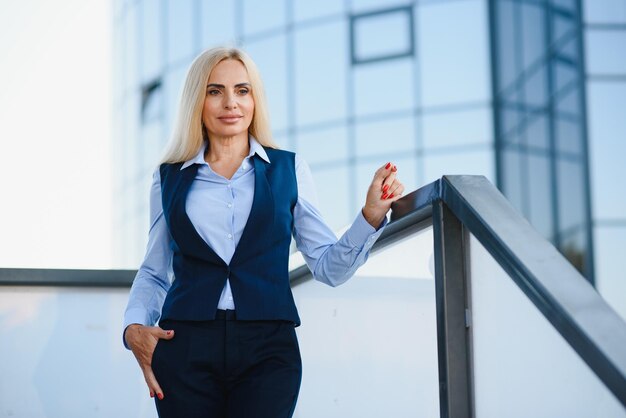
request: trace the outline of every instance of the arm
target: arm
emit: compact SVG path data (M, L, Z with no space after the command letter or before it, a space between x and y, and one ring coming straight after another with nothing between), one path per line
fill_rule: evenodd
M163 215L161 195L160 173L158 167L154 172L150 195L150 222L149 237L145 257L137 273L132 285L127 306L124 317L124 327L123 342L126 348L130 349L125 337L128 326L132 324L153 325L158 321L164 300L170 285L168 274L172 260L171 239L168 228Z
M156 323L160 316L161 309L166 295L171 283L168 277L172 259L171 238L162 210L160 173L158 168L154 171L150 195L150 221L149 238L145 258L134 279L124 317L123 343L126 348L131 350L136 358L141 369L150 392L151 397L156 396L162 400L164 396L163 392L154 375L151 365L153 353L159 339L171 339L175 336L173 330L167 331L152 325Z
M384 187L382 182L387 182L385 175L388 170L379 169L368 192L368 203L360 210L350 228L338 240L333 232L325 222L317 208L318 204L312 177L308 165L296 153L296 172L298 188L298 200L294 209L294 236L297 248L301 251L315 279L331 286L337 286L347 281L362 264L366 262L369 255L369 251L377 239L382 233L387 223L386 213L392 202L400 198L401 189L394 199L381 199L383 194L374 189Z

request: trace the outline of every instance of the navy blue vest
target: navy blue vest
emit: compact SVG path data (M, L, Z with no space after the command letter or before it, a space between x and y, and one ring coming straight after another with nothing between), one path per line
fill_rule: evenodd
M162 310L161 319L192 320L214 320L220 296L227 279L229 278L237 312L237 320L287 320L299 325L300 321L290 288L288 267L289 249L293 224L293 211L297 198L297 183L295 171L295 153L264 147L271 163L266 162L256 154L252 158L255 170L255 190L250 214L230 264L221 259L196 231L186 212L185 206L186 198L199 166L195 164L180 170L183 163L164 164L160 166L163 211L172 239L174 280L168 292Z

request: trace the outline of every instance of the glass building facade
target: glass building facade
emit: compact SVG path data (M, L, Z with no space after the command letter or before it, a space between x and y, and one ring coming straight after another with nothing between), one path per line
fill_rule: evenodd
M604 260L603 248L626 239L626 199L622 193L618 203L601 200L613 194L597 186L598 181L610 188L601 167L597 178L593 159L615 158L612 141L623 139L626 128L607 136L606 118L616 125L620 99L610 89L626 87L624 54L606 59L584 51L609 38L616 47L624 37L624 0L586 2L584 10L580 0L332 0L314 1L266 0L237 0L214 2L195 0L116 0L114 10L115 58L115 131L113 154L115 163L114 258L121 267L137 268L143 256L148 230L148 194L153 171L170 133L185 73L192 59L202 50L217 45L237 45L247 50L258 64L265 83L275 139L284 148L300 153L311 167L317 186L321 211L332 228L339 229L350 222L360 208L375 169L389 160L395 163L408 192L445 174L484 174L543 235L551 240L589 280L596 281L594 260ZM587 142L599 136L610 139L598 149ZM615 107L610 114L595 110L595 106ZM621 14L606 13L606 3ZM592 110L587 111L587 90Z

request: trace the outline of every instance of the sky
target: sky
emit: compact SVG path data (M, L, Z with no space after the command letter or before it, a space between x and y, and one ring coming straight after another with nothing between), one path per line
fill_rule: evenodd
M111 109L111 16L109 0L0 0L0 196L0 267L49 268L109 268L111 261L111 163L110 159Z

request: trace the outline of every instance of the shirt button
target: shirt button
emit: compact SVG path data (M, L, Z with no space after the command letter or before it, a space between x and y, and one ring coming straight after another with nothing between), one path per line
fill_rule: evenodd
M228 238L231 239L233 238L232 234L228 234Z
M227 208L229 208L233 207L232 206L231 202L230 204L229 202L227 206L229 207Z
M227 187L230 188L231 188L231 184L228 184Z

